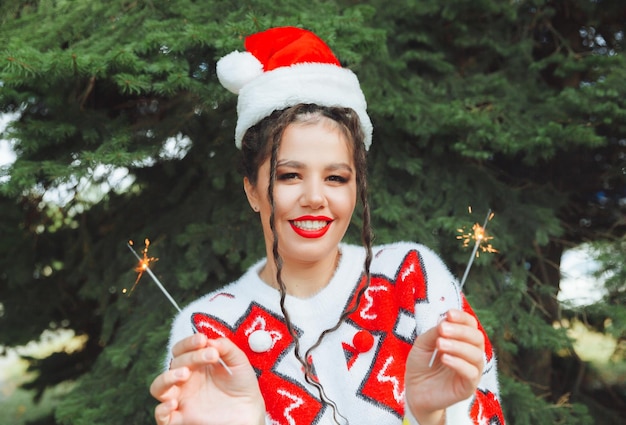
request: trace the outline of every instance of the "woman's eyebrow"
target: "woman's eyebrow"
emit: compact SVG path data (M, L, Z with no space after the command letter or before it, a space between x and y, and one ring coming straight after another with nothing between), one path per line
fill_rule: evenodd
M305 166L303 162L292 160L279 160L276 165L278 167L282 167L301 168L305 168Z
M352 173L353 169L349 164L345 163L334 163L332 164L331 164L326 167L325 168L330 171L340 170L344 170Z
M287 167L299 169L306 168L306 166L304 162L293 160L283 160L277 162L277 167ZM349 164L340 162L341 163L331 163L324 168L329 171L341 170L345 170L353 173L353 168Z

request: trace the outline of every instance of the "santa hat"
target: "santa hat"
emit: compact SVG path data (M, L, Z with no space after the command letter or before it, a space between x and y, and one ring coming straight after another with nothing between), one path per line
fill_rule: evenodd
M282 27L271 29L246 37L244 44L247 51L243 52L235 51L221 58L217 64L217 73L220 83L230 91L238 95L238 118L235 134L235 144L240 149L245 132L275 110L279 110L302 103L352 108L357 114L365 137L364 142L366 150L370 146L372 138L372 125L366 110L366 100L355 74L348 69L343 68L328 46L312 32L294 27Z

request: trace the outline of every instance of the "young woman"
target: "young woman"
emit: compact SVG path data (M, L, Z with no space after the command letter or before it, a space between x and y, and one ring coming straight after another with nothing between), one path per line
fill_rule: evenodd
M218 75L224 86L239 94L235 143L242 149L245 193L252 209L259 214L268 256L250 268L239 280L192 303L179 314L173 325L166 370L154 380L150 393L161 402L154 411L158 425L237 424L504 424L499 402L495 360L488 340L450 272L433 252L418 244L404 242L381 246L372 246L364 160L373 134L363 95L354 74L341 66L327 46L311 32L289 27L272 29L246 38L246 52L229 54L218 63ZM359 200L362 205L362 248L341 242Z

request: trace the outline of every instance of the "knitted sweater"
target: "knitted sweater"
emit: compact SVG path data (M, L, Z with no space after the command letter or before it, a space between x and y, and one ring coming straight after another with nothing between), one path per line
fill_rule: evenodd
M404 371L406 358L413 342L420 334L437 325L439 319L451 308L463 309L473 314L454 278L437 255L422 245L402 242L373 248L370 287L366 291L357 310L335 331L326 335L308 359L312 364L316 380L322 384L327 395L338 407L338 412L351 424L418 424L405 407ZM321 402L317 390L305 381L301 365L294 356L294 343L285 325L279 304L279 292L261 281L258 273L265 263L264 259L252 267L238 280L193 302L178 315L173 325L168 353L176 342L198 330L211 338L228 337L246 353L256 372L266 406L268 424L290 425L335 424L331 407ZM363 265L366 251L361 247L343 244L339 246L342 254L336 272L327 286L314 296L304 299L287 296L285 304L300 340L302 354L315 342L323 331L334 326L342 312L354 305L358 288L365 283ZM446 409L446 424L505 424L499 403L496 364L491 345L485 335L486 348L484 374L475 395Z

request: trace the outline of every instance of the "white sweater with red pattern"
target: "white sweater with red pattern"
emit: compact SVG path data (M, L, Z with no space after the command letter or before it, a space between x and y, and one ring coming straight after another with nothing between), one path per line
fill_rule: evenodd
M437 324L439 318L452 308L471 310L452 275L437 255L422 245L404 242L373 247L374 257L371 266L371 283L357 309L336 331L326 335L309 360L313 366L316 379L322 384L327 395L338 407L338 413L350 424L388 424L417 423L405 409L404 375L406 358L415 338ZM332 407L320 401L317 390L305 381L301 365L295 357L293 340L286 328L279 304L279 293L260 279L258 273L266 260L255 264L238 280L191 303L175 318L168 353L176 342L198 330L211 338L228 337L246 353L257 374L266 407L268 424L287 425L335 424ZM287 296L286 308L299 335L302 353L315 342L323 331L334 326L343 312L354 304L358 288L365 283L363 267L365 252L362 247L342 244L340 261L334 276L325 288L311 298L303 299ZM486 345L484 374L475 395L447 409L446 424L505 424L499 401L496 364L491 345L485 334Z

